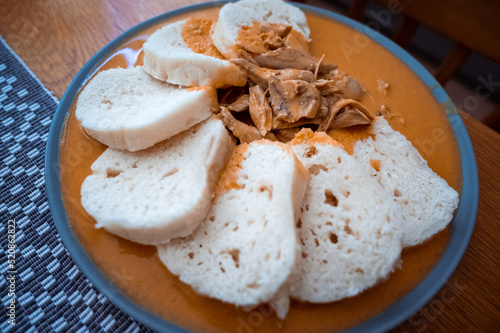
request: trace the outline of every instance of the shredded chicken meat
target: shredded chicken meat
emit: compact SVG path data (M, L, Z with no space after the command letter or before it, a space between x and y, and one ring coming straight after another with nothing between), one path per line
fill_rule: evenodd
M272 31L276 33L280 38L284 38L293 30L292 26L288 25L272 23L263 23L265 24L260 24L260 32L263 33L268 33Z
M300 127L293 127L295 128L283 129L281 130L276 133L276 136L278 140L285 143L291 141L300 130Z
M249 79L258 84L264 89L268 89L268 81L271 76L278 78L282 80L300 80L308 82L314 82L315 80L314 75L311 71L305 70L290 69L276 70L260 67L244 59L233 59L231 61L243 70L248 75Z
M266 92L258 85L249 88L250 95L249 100L249 112L252 120L262 135L264 135L272 129L272 121L273 117L272 113L272 109L266 97Z
M241 112L245 111L249 109L249 94L243 94L235 101L228 105L227 106L228 110L231 111L237 112Z
M351 99L341 99L334 104L330 107L328 115L323 121L320 125L318 129L320 131L326 131L332 127L337 128L343 128L358 125L363 125L368 124L375 118L361 103ZM349 111L348 116L341 116L340 111ZM354 121L358 120L359 122Z
M319 63L319 59L313 56L308 53L290 48L279 48L279 49L267 52L256 56L255 60L258 65L262 67L274 69L287 69L292 68L302 70L314 71ZM324 63L320 63L318 73L328 73L338 67L335 65Z
M302 118L312 118L316 117L321 105L320 95L318 89L312 84L302 80L283 80L270 77L269 82L269 92L274 115L277 121L285 121L293 124Z
M256 22L251 26L242 28L239 33L234 51L235 57L229 60L247 74L249 80L245 91L229 90L220 102L221 108L219 116L231 132L243 143L264 138L289 142L303 125L319 131L333 130L360 125L369 125L374 118L361 102L365 91L359 82L345 73L338 71L336 65L327 62L324 55L319 59L309 53L309 42L290 26L270 23L262 24Z
M359 82L351 77L347 73L342 73L336 75L334 79L336 88L341 91L344 98L357 100L361 99L365 91Z
M242 143L249 143L253 141L265 138L273 141L277 140L273 133L268 133L265 135L261 135L259 131L256 127L248 125L242 122L237 120L230 112L226 107L221 107L219 117L227 128L232 132L234 136L238 138Z

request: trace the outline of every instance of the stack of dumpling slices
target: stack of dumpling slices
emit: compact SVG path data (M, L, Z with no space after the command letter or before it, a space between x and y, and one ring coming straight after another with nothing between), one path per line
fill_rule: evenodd
M77 102L76 115L89 135L110 147L92 164L92 174L84 181L81 191L83 208L96 220L96 226L134 242L158 246L159 256L169 270L199 293L248 309L269 302L280 319L286 316L291 298L316 303L327 303L356 295L384 280L400 265L402 248L423 243L448 225L458 204L458 194L444 180L434 173L408 140L390 127L383 118L376 118L371 125L371 137L356 143L352 156L340 144L324 133L303 129L287 144L262 140L236 146L236 140L212 113L218 106L215 88L246 85L247 76L225 58L230 57L239 29L256 22L289 24L308 41L309 31L305 15L297 8L278 0L243 0L223 6L217 24L204 20L186 20L167 25L154 33L144 45L144 66L131 69L113 69L98 73L82 91ZM186 25L194 25L202 39L213 41L200 52L194 52L183 39L182 32Z

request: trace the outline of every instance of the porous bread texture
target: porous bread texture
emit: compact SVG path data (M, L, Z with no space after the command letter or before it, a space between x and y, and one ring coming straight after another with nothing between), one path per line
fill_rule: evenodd
M292 297L302 300L317 303L331 302L356 295L380 281L386 279L392 271L400 265L400 256L402 248L402 217L399 208L386 192L352 156L324 133L314 133L309 129L304 129L296 135L302 138L306 136L307 140L292 140L291 145L297 157L309 171L311 176L301 208L302 212L297 226L302 245L302 259L297 282L292 289Z
M242 0L234 3L229 3L223 6L220 11L218 20L215 25L212 37L214 44L217 48L225 57L230 58L234 55L232 48L235 44L240 28L244 26L252 26L254 22L267 23L274 23L290 25L306 39L310 40L310 30L308 26L306 17L302 11L296 7L279 0Z
M135 151L150 147L157 143L173 136L208 118L211 114L213 109L218 107L215 88L211 87L203 87L196 89L185 89L154 79L143 71L141 66L130 69L119 68L107 70L99 73L85 86L78 98L75 114L85 130L92 137L111 148Z
M228 86L244 86L246 83L246 74L235 65L228 61L209 56L192 51L182 37L182 28L186 21L184 20L178 22L172 23L165 26L153 33L144 44L143 48L144 52L144 71L156 78L174 84L185 86L204 86L209 85L216 88Z
M137 152L128 152L108 148L91 166L93 173L84 180L81 190L81 202L86 211L95 219L97 228L103 227L109 232L138 243L152 245L162 244L174 237L182 237L191 234L208 212L213 194L213 187L219 172L230 158L235 145L235 140L220 121L212 117L180 134L158 144L151 148Z
M158 248L159 257L170 271L201 294L243 307L247 309L268 301L277 311L278 317L283 318L288 310L289 302L287 287L288 280L300 256L300 248L296 234L295 227L308 178L307 172L286 145L265 140L260 140L238 146L232 158L236 158L243 153L243 160L236 162L241 168L229 168L229 172L238 172L233 188L222 192L216 199L209 213L198 229L191 235L184 239L174 239Z
M372 124L372 133L376 135L375 139L371 138L357 142L354 148L354 156L391 195L393 200L397 202L402 212L404 223L403 247L407 247L419 244L427 240L443 229L449 224L458 205L459 199L458 193L448 185L446 181L430 169L427 163L413 146L402 134L393 130L384 118L379 117Z

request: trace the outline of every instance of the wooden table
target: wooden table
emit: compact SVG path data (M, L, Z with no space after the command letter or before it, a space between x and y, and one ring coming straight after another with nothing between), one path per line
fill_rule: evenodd
M76 74L93 55L113 39L129 28L149 18L174 9L192 4L204 2L204 0L156 0L144 2L132 0L87 1L65 0L26 0L22 1L0 0L0 34L47 88L60 98ZM475 151L479 173L480 199L476 225L470 244L463 259L449 281L429 304L408 320L396 328L395 332L492 332L500 330L500 252L496 238L500 233L500 135L465 114L461 113Z

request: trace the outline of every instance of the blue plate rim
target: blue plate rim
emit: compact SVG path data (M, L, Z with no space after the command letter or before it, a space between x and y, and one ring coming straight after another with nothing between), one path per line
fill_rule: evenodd
M352 27L386 48L412 69L429 88L435 97L446 109L457 139L462 159L462 191L460 203L455 217L451 224L451 235L448 247L440 261L427 277L417 287L379 314L349 329L344 332L386 332L409 318L431 300L444 285L458 265L468 245L474 226L477 212L479 195L477 167L471 142L464 125L453 104L442 88L430 73L419 63L405 51L386 37L362 24L336 13L303 4L293 4L305 11L328 18ZM151 328L160 332L188 332L187 330L165 320L136 304L116 288L102 273L87 255L70 228L62 201L59 177L59 141L66 116L79 89L103 58L123 42L149 27L171 17L202 9L221 6L229 1L213 1L181 8L156 16L137 25L120 35L94 55L77 74L62 97L52 121L48 136L45 163L46 190L50 209L57 229L66 248L77 265L96 287L114 304L126 313Z

